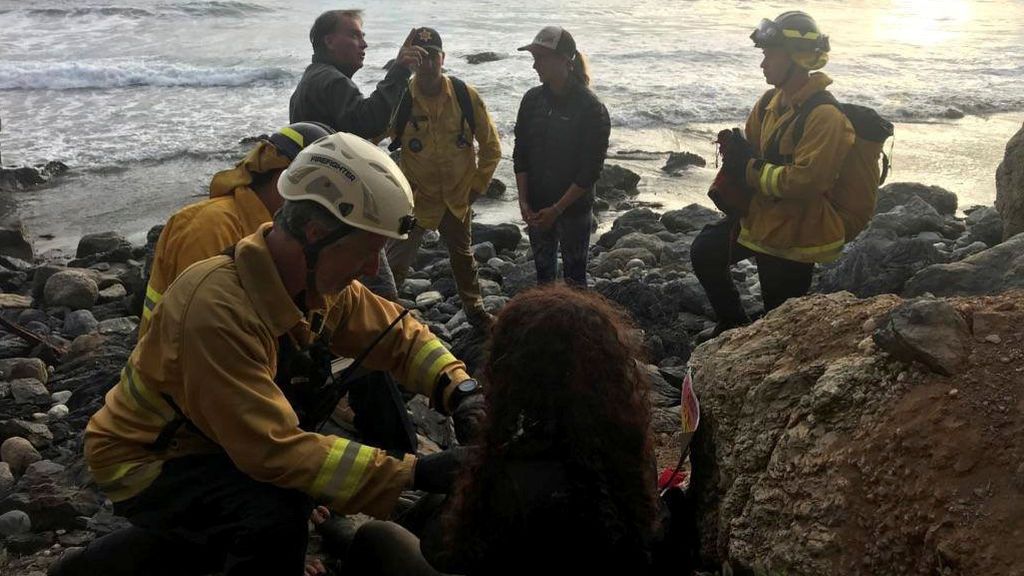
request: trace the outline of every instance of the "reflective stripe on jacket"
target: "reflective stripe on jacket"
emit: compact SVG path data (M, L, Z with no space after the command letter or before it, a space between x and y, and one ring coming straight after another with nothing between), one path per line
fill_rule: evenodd
M410 120L403 129L400 165L414 190L414 210L419 225L426 229L437 229L447 208L459 221L464 220L474 199L471 194L481 195L488 186L502 154L497 131L477 91L467 84L467 89L473 104L476 134L471 134L468 126L463 128L463 116L449 78L444 76L442 93L432 99L421 95L415 80L409 84L412 100ZM477 151L472 144L474 137L478 145ZM465 136L465 142L460 142L460 135Z
M779 149L781 155L793 158L791 162L773 164L770 160L760 163L752 160L747 167L747 183L758 192L751 201L749 212L741 221L739 243L755 251L801 262L830 262L838 257L845 242L844 224L828 199L855 138L853 127L842 112L833 106L818 106L808 116L802 138L795 146L792 140L793 118L802 103L815 93L825 90L832 80L822 73L810 74L810 80L789 102L781 91L771 100L762 119L756 106L746 123L746 136L755 148L755 155L763 157L778 129L783 128Z
M302 346L316 337L307 318L320 314L333 335L330 346L336 355L354 357L400 313L400 307L376 296L356 281L322 309L304 317L285 290L263 238L271 225L267 224L237 244L234 258L221 255L195 264L178 277L152 315L150 328L135 347L117 385L107 394L104 406L91 418L85 433L85 457L97 483L115 502L137 495L158 476L163 461L190 454L224 450L240 470L257 480L304 491L341 513L362 512L380 517L387 516L401 491L410 485L415 457L393 458L381 450L345 439L300 430L294 411L274 381L279 337L288 333ZM389 371L412 390L430 397L443 373L454 385L468 378L463 366L426 327L407 315L368 355L364 364L371 369ZM199 432L182 426L165 452L146 449L175 414L163 395L169 396Z

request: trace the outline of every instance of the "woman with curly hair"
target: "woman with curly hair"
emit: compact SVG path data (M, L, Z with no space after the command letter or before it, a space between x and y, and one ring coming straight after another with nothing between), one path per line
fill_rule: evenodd
M649 547L655 526L657 509L647 379L639 363L639 339L627 315L600 296L557 284L522 292L505 306L494 324L485 371L488 415L476 454L461 474L440 522L425 533L422 548L433 569L462 574L506 574L643 573L649 563ZM399 527L375 522L362 529L352 548L376 549L393 562L403 556L391 550L384 554L379 540L395 537ZM430 573L411 569L405 564L405 573Z

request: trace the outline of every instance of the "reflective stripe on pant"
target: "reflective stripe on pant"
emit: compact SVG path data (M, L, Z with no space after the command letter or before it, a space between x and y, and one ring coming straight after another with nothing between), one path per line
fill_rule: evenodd
M474 308L482 308L482 298L480 290L476 264L471 247L471 217L469 213L461 221L448 209L440 221L438 231L448 250L454 279L464 308L468 311ZM426 230L417 226L409 235L408 240L392 242L388 248L388 257L397 284L401 284L415 260Z
M554 281L557 276L557 254L561 251L563 275L566 282L582 288L587 288L586 272L590 240L592 213L587 210L579 214L562 214L551 229L544 230L531 226L527 228L536 269L538 284Z
M738 222L731 219L724 219L705 226L691 245L691 261L694 271L703 287L719 321L731 324L741 324L747 322L747 318L729 268L741 260L752 258L756 261L764 306L766 312L779 306L788 299L805 295L810 288L814 264L797 262L753 251L737 243Z

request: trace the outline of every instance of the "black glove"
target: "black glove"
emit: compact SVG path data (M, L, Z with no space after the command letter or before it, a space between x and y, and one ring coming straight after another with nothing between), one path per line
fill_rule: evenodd
M485 398L481 391L461 398L452 412L452 417L457 440L462 445L474 444L479 434L481 424L486 415Z
M746 168L748 163L753 157L753 147L744 137L741 131L737 128L733 128L731 136L728 143L723 149L723 167L727 174L728 174L738 182L743 183L746 181Z
M414 468L413 489L444 494L450 493L457 475L462 468L476 453L478 449L474 447L459 446L440 452L418 457Z

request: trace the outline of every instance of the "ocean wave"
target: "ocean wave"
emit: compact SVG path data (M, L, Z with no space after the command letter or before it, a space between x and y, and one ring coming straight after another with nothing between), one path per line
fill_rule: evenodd
M66 18L76 18L93 16L138 19L189 16L239 16L278 11L278 8L257 3L225 0L187 2L175 5L165 5L148 9L129 6L83 6L77 7L2 9L0 14L15 14L47 19Z
M275 67L201 67L177 64L135 62L89 64L69 62L9 62L0 62L0 90L50 90L103 89L148 86L171 87L234 87L262 83L274 83L292 79L295 72Z

